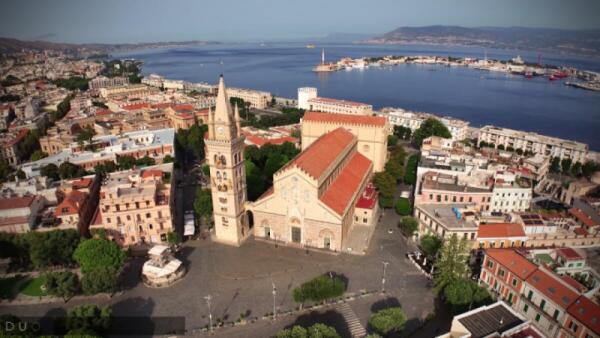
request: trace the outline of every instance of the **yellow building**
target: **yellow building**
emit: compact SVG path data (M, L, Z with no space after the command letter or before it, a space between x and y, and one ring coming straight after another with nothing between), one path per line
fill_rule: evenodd
M274 174L273 187L248 207L252 214L255 226L254 234L256 238L266 239L293 246L318 248L335 251L340 251L350 228L356 219L357 202L366 195L376 198L368 194L363 194L372 174L373 165L371 161L360 153L357 149L359 143L357 137L344 128L338 128L320 137L289 163ZM359 206L360 211L371 208L378 203L364 203ZM372 220L366 219L366 224L372 224ZM377 212L367 212L371 217ZM362 212L359 223L363 223Z
M342 126L357 137L357 151L373 162L373 171L378 172L383 171L387 156L387 143L390 127L387 119L383 117L340 114L313 112L306 112L302 120L301 127L302 149L305 150L320 137Z

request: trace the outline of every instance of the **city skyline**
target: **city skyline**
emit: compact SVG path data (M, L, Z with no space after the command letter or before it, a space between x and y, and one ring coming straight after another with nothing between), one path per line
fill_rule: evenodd
M19 39L77 43L127 43L160 41L213 40L221 41L309 39L333 33L346 33L370 35L378 35L402 26L453 25L469 27L493 26L502 27L537 27L571 29L589 29L600 28L596 18L600 10L600 3L587 0L569 1L529 1L525 3L512 0L503 2L466 0L450 3L438 3L430 0L416 4L408 2L381 1L366 8L363 3L355 0L320 2L313 0L307 0L302 6L268 0L249 3L236 0L229 0L216 3L206 3L183 0L173 3L138 1L123 2L114 0L98 3L83 1L62 0L50 2L9 0L4 3L0 19L0 35Z

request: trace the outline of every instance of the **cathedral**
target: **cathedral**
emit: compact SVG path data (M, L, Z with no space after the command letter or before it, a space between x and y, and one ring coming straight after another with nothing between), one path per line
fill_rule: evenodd
M244 163L244 137L241 133L238 109L231 107L222 76L219 82L216 109L209 112L208 122L209 132L206 140L207 160L209 164L215 226L214 241L239 246L250 236L290 246L316 248L341 252L352 226L374 226L378 213L377 194L370 182L374 167L373 162L359 151L359 138L349 130L339 127L317 138L298 155L274 174L272 187L255 202L246 202L246 181Z

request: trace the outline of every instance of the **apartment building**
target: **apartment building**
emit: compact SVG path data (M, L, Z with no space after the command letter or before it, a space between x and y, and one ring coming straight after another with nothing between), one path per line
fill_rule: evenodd
M99 206L90 229L105 228L108 236L116 240L120 245L125 246L144 244L163 243L167 241L167 234L173 230L171 211L172 200L171 181L172 165L161 166L110 173L101 186Z
M147 96L151 95L157 92L157 89L147 86L143 84L131 84L122 86L108 87L100 88L99 91L100 96L104 98L113 98L118 97L125 96L129 98L143 98Z
M452 136L452 141L459 141L467 138L468 134L469 122L449 117L441 117L428 113L408 111L403 109L384 109L381 115L387 117L391 125L396 126L402 126L411 129L413 132L419 128L423 122L430 118L434 118L440 120L449 130Z
M4 160L7 164L13 167L21 163L20 155L19 143L29 134L29 130L25 128L17 131L11 131L0 135L0 160Z
M109 78L104 76L99 76L89 81L88 84L90 90L97 90L101 88L114 87L121 86L125 86L129 84L129 77L113 77Z
M33 230L37 224L37 219L40 211L46 202L42 196L36 196L30 195L28 196L4 198L0 199L0 232L17 233L24 233Z
M343 114L358 115L369 116L373 114L373 106L368 104L357 102L329 98L317 97L308 100L308 110L329 113Z
M494 185L490 208L491 208L491 211L508 213L511 212L522 212L528 210L530 207L533 192L531 183L528 179L520 178L514 173L510 172L496 172Z
M600 333L600 306L592 301L585 295L583 286L566 274L560 275L546 267L553 262L548 262L544 265L536 265L521 252L515 250L497 249L486 250L479 280L479 284L490 289L498 298L503 300L523 316L532 322L535 327L548 337L598 337Z
M271 102L273 98L272 94L268 92L246 89L238 88L234 88L228 87L227 91L230 98L238 98L244 100L244 102L250 103L250 107L258 109L263 109L268 107Z
M573 163L579 162L585 164L589 149L587 144L569 140L546 136L531 132L527 132L492 126L486 126L479 129L478 140L478 144L485 142L492 145L496 148L501 145L506 149L522 150L524 152L529 152L539 154L546 156L557 157L561 159L571 159Z

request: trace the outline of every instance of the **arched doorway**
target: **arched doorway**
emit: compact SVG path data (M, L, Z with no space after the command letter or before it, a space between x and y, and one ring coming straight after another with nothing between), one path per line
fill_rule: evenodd
M247 213L247 218L249 229L252 229L254 225L254 217L252 211L249 210L245 213Z
M300 244L302 241L302 237L301 222L297 217L293 217L290 221L291 229L291 241L294 243Z

